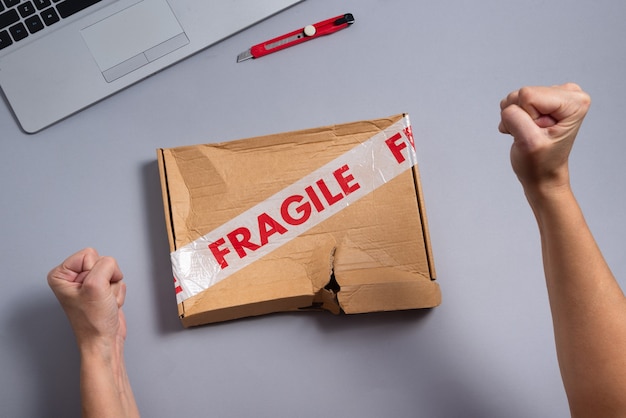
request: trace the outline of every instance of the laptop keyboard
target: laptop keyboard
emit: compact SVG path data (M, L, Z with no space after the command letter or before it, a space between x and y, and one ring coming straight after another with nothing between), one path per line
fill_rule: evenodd
M0 50L24 39L33 34L53 25L61 20L81 11L101 1L102 0L0 0Z

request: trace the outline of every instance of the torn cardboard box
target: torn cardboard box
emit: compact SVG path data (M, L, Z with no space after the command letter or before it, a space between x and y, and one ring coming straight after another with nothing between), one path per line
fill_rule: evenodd
M336 313L358 313L435 307L442 301L436 280L413 138L407 114L393 117L220 143L157 150L179 315L185 327L281 311L323 309Z

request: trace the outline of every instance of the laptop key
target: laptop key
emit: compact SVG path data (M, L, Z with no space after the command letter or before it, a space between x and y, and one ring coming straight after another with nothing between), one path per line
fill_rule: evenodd
M20 3L21 0L4 0L4 2L7 8L13 7L14 6Z
M12 9L0 14L0 29L3 29L7 27L20 20L20 18L16 10Z
M0 31L0 50L12 44L13 42L9 34L6 30L2 30L4 31Z
M38 15L34 15L26 19L24 22L27 28L31 34L33 34L41 30L45 27L42 21Z
M28 33L26 29L22 23L21 22L9 28L9 31L13 37L14 41L19 41L23 39L28 36Z
M37 9L37 10L41 10L51 5L51 1L49 0L34 0L34 3Z
M102 0L66 0L61 2L56 5L58 13L62 18L66 18L95 4Z
M59 21L60 19L54 8L51 7L41 12L41 17L44 22L47 26L49 26Z
M29 1L24 3L23 3L18 6L17 9L22 17L24 18L31 15L35 13L35 10L33 4Z

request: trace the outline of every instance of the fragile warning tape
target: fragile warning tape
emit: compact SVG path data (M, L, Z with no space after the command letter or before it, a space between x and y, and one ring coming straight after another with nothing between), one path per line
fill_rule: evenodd
M205 235L171 253L177 300L178 304L205 290L292 240L416 165L417 161L414 141L408 116L406 114L402 119L325 165Z

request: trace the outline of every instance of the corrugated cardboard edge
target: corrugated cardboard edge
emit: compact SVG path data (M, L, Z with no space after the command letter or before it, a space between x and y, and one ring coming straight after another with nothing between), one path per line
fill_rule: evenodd
M167 171L164 159L164 149L160 148L157 151L157 158L161 187L164 212L166 228L170 251L172 251L175 247L174 232L171 208L169 188L167 178ZM180 318L184 315L184 306L182 303L178 305L178 312ZM174 279L172 275L172 286L174 283Z
M164 212L166 223L166 227L168 238L170 251L174 248L173 231L171 208L170 200L169 195L169 188L167 180L167 176L166 167L164 160L164 149L157 149L157 159L158 163L161 187L163 204Z
M297 297L274 299L276 300L268 300L245 306L245 315L242 315L242 306L235 306L206 312L196 313L194 315L182 316L179 315L185 328L221 322L250 317L265 315L271 313L292 311L294 306L302 306L307 304L311 299L310 297L296 296ZM179 313L180 311L180 305L184 305L184 302L179 305Z
M421 182L421 178L419 173L418 164L416 164L412 169L416 192L418 208L420 214L425 247L427 256L431 280L436 280L437 276L435 266L429 229L424 196Z

